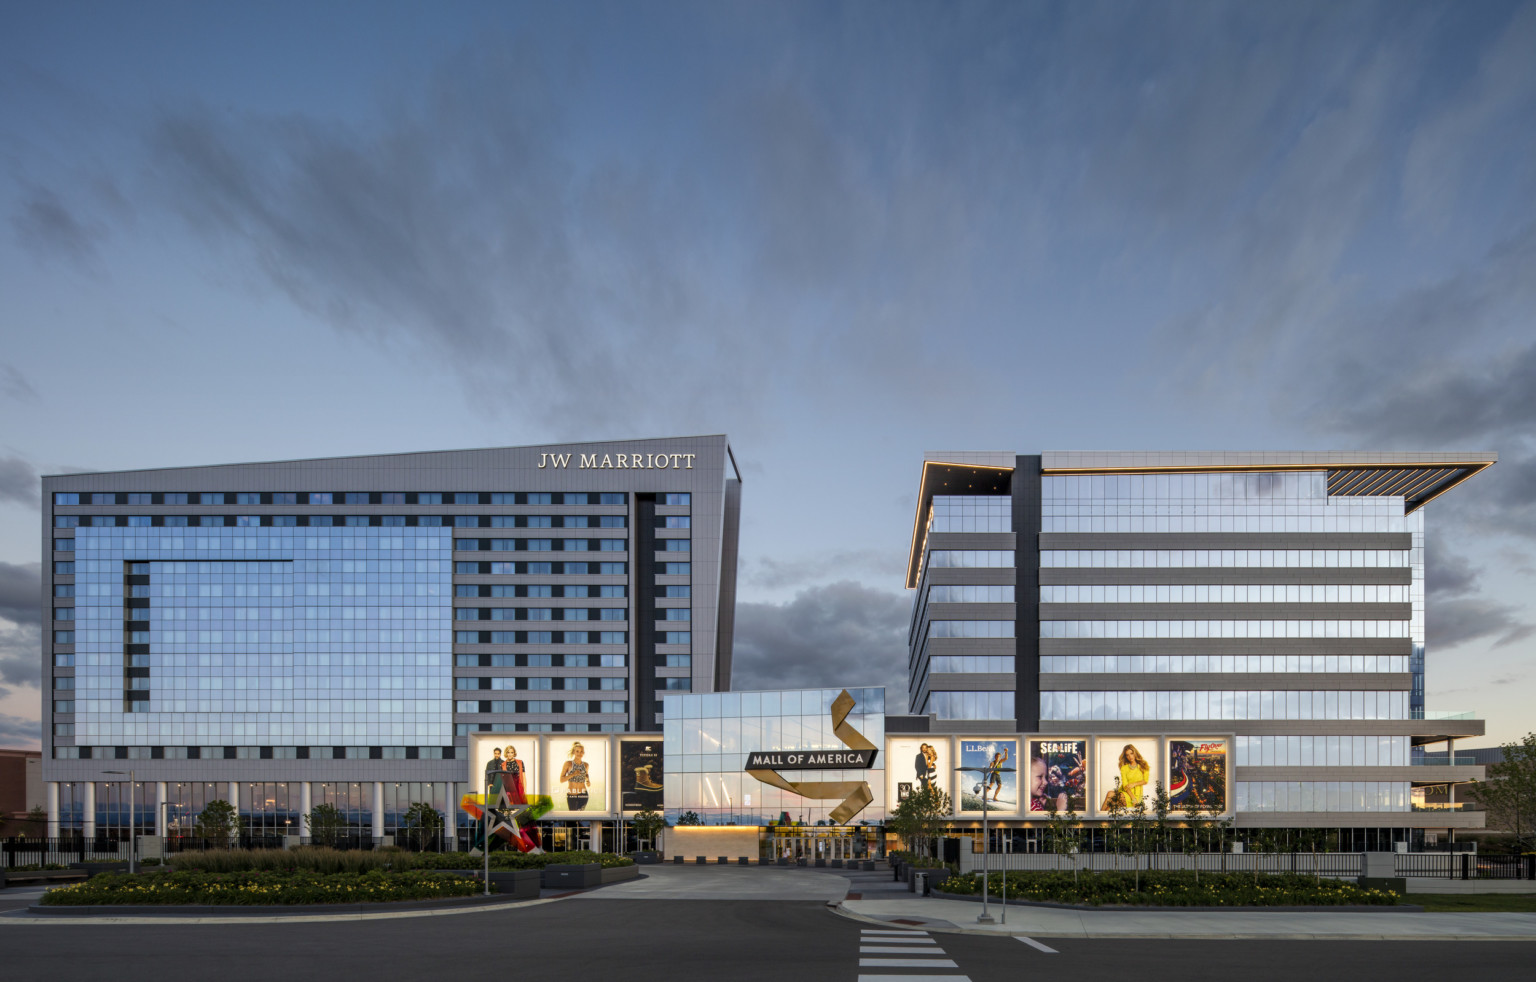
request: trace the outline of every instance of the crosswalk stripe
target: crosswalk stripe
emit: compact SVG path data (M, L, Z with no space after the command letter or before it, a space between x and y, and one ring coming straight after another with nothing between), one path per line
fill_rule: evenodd
M1018 940L1044 953L1053 954L1059 953L1057 950L1050 947L1029 937L1020 936L1016 936Z
M888 954L919 955L925 956L930 955L944 955L943 949L937 947L931 948L916 948L900 946L888 946L880 944L878 945L866 945L859 947L860 954Z
M927 937L909 937L872 935L861 938L861 942L885 944L889 943L920 946L925 945L936 945L937 943L934 939Z
M875 967L892 968L958 968L957 963L947 958L860 958L859 968L871 968Z
M859 982L970 982L969 977L965 975L955 974L861 974L857 977Z
M872 929L866 928L861 930L862 934L917 936L926 936L927 932L908 929Z

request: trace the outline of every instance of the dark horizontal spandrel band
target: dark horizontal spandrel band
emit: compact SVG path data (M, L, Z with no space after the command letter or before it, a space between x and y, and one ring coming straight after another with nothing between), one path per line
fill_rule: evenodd
M1041 585L1154 585L1171 584L1226 585L1309 585L1320 584L1343 585L1409 585L1412 581L1412 569L1406 566L1396 567L1047 567L1039 569Z
M1040 655L1207 655L1412 655L1413 641L1407 638L1061 638L1041 638Z
M1147 621L1184 620L1220 621L1227 620L1410 620L1412 615L1411 604L1401 603L1075 603L1058 604L1044 603L1039 606L1039 620Z
M1411 736L1415 743L1432 743L1444 738L1482 736L1485 729L1485 720L1427 721L1423 720L1231 720L1073 721L1041 720L1038 732L1044 735L1073 735L1089 732L1101 736L1132 736L1230 733L1238 736L1279 735L1348 736L1352 735Z
M1407 550L1412 548L1412 535L1407 533L1246 533L1209 532L1205 533L1040 533L1039 541L1040 550L1377 550Z
M1412 675L1405 673L1370 673L1358 672L1322 673L1175 673L1171 672L1143 673L1041 673L1040 678L1041 691L1117 691L1256 690L1412 691Z

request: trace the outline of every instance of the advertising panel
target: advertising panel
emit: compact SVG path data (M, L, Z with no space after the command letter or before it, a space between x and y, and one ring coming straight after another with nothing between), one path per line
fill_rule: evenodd
M1047 816L1053 809L1059 813L1073 812L1084 816L1088 809L1088 745L1085 739L1064 739L1033 739L1029 741L1029 793L1027 813L1035 817Z
M1229 741L1224 738L1186 738L1170 740L1168 746L1168 788L1173 810L1177 813L1196 807L1203 813L1225 813L1228 809Z
M604 736L594 734L592 739L553 738L547 743L548 757L549 787L556 813L604 812L608 810L608 741Z
M887 811L892 812L911 793L931 786L950 794L949 774L952 762L948 760L949 746L947 739L929 737L887 739L885 761L887 788Z
M494 799L520 803L527 796L541 791L537 769L537 739L527 734L499 733L471 733L469 737L470 767L470 789L475 793L486 793L488 788Z
M636 812L648 809L660 812L664 809L663 792L665 774L662 742L658 740L625 740L620 743L620 762L619 777L622 811Z
M1018 741L1011 739L961 739L957 771L960 790L957 811L966 814L981 814L983 810L1010 813L1019 812Z
M1112 813L1118 801L1126 809L1134 809L1145 800L1147 807L1151 808L1155 781L1160 780L1160 738L1146 737L1104 738L1097 741L1095 769L1096 779L1096 811L1102 815Z

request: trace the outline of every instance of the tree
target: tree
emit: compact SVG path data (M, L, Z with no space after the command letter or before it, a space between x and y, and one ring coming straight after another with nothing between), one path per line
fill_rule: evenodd
M426 842L440 832L444 826L443 816L428 802L413 802L403 817L403 825L410 836L416 840L418 851L424 851Z
M1154 786L1151 809L1153 825L1153 851L1164 852L1169 851L1172 835L1172 825L1170 819L1172 808L1171 797L1162 781L1158 780Z
M895 811L887 817L886 827L903 839L909 850L915 853L920 849L924 854L934 856L936 840L946 831L952 809L950 796L939 788L930 786L913 791L899 803Z
M648 842L654 844L655 840L662 830L668 826L667 821L663 815L647 807L633 816L631 823L642 846Z
M1080 847L1082 831L1078 824L1078 817L1075 811L1071 809L1064 813L1057 812L1055 797L1050 797L1049 802L1049 824L1046 830L1048 849L1059 858L1075 857ZM1079 878L1077 861L1073 858L1074 885L1078 883Z
M1202 825L1201 818L1202 806L1197 796L1191 793L1187 795L1182 809L1188 826L1188 833L1184 841L1184 851L1189 854L1194 867L1196 884L1198 888L1200 871L1202 846L1201 839Z
M700 817L696 812L690 810L682 813L678 818L677 826L698 826L702 824Z
M347 823L344 814L334 805L326 803L315 806L304 818L305 824L312 843L325 846L334 846Z
M47 835L48 817L46 810L41 806L35 806L27 812L24 823L27 827L27 834L33 837L43 837Z
M194 832L197 837L209 841L222 848L227 848L238 833L239 827L239 814L231 803L222 799L216 799L209 802L195 820Z
M1525 843L1536 829L1536 733L1528 733L1522 740L1503 745L1503 762L1487 767L1487 780L1474 785L1470 792L1489 812L1489 826L1502 825L1508 827L1515 836L1517 852L1532 848Z

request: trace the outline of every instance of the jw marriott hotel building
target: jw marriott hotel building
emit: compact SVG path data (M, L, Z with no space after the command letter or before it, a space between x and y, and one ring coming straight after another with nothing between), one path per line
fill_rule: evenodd
M922 469L905 586L914 591L909 647L909 712L932 718L932 733L1035 734L1127 753L1145 737L1148 757L1179 735L1231 741L1232 810L1237 827L1330 827L1359 832L1350 848L1387 848L1482 825L1482 813L1457 808L1455 784L1483 777L1483 768L1454 756L1454 740L1485 733L1476 713L1426 704L1425 679L1436 663L1425 647L1425 538L1426 505L1496 461L1494 453L1058 453L957 452L928 454ZM1116 778L1108 761L1092 804Z
M376 837L391 833L411 802L425 801L452 815L466 778L466 741L470 732L591 733L662 730L662 694L729 689L741 481L725 436L683 438L419 453L52 476L43 480L44 609L53 612L42 671L51 688L42 741L50 834L126 832L130 770L138 833L163 836L215 799L231 800L248 832L301 835L301 816L326 801Z

